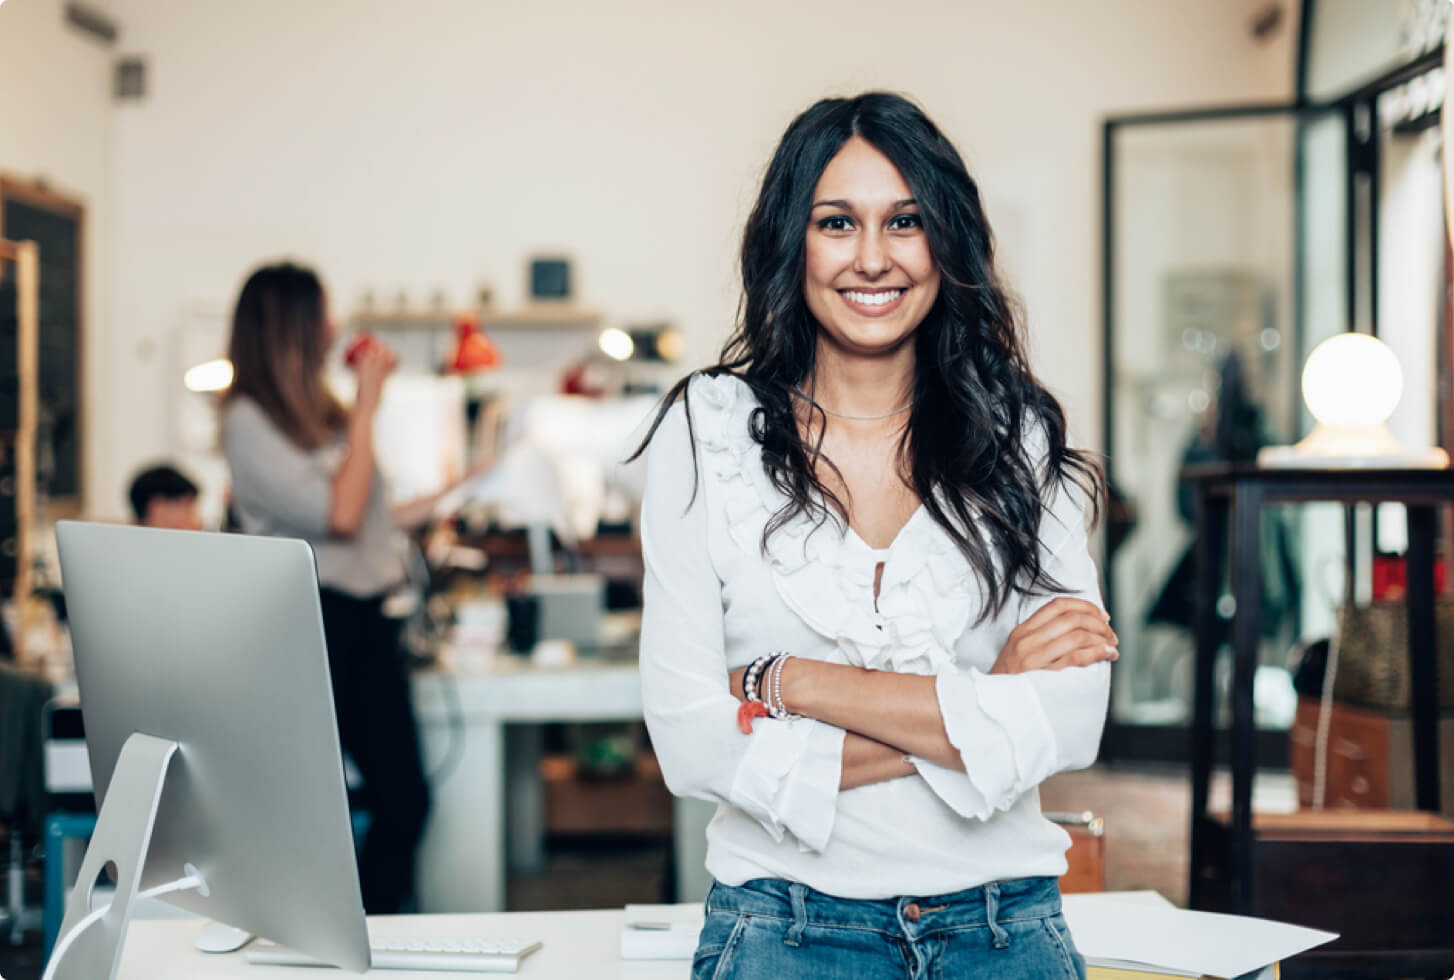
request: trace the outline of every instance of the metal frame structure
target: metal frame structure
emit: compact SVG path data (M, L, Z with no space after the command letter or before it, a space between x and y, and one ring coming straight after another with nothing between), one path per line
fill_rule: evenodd
M1292 322L1297 350L1303 346L1305 246L1302 230L1305 207L1302 193L1307 169L1301 127L1332 112L1343 116L1347 135L1345 199L1345 282L1348 330L1354 330L1362 321L1375 336L1378 331L1378 187L1380 156L1377 104L1379 95L1443 65L1444 49L1442 44L1331 99L1313 100L1307 97L1310 33L1317 0L1304 0L1299 32L1296 72L1296 100L1289 102L1251 103L1122 114L1105 119L1102 134L1102 430L1106 456L1114 457L1113 380L1115 373L1115 175L1117 134L1130 127L1279 117L1293 120L1299 128L1293 154L1294 205ZM1120 722L1112 715L1107 721L1101 756L1109 761L1188 761L1188 725L1140 725ZM1258 731L1257 758L1262 765L1287 765L1287 740L1282 732ZM1103 553L1106 604L1113 604L1115 585L1108 551ZM1366 262L1359 259L1360 242L1366 249ZM1360 320L1360 299L1368 312ZM1301 403L1297 391L1292 392L1297 408Z

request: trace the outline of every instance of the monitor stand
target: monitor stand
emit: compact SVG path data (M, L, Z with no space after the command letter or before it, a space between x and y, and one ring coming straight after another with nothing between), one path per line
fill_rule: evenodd
M202 877L191 864L184 865L184 877L139 892L138 888L168 770L179 743L135 732L122 747L74 888L68 898L59 937L42 980L114 980L134 901L139 897L154 897L177 891L196 890L206 897L208 889ZM115 868L116 890L111 905L93 911L90 907L95 882L108 862Z
M218 922L209 920L194 939L194 946L202 952L215 953L229 953L241 948L256 937L253 933Z

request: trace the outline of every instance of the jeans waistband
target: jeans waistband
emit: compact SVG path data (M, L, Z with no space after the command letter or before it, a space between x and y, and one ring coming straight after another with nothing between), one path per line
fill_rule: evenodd
M1059 913L1062 905L1056 877L1030 877L996 882L949 894L881 899L845 899L821 893L806 886L777 879L753 879L737 887L713 883L706 900L707 912L718 911L788 920L800 927L804 924L869 929L897 935L907 931L921 935L948 929L987 926L999 937L998 924L1012 920L1045 918Z

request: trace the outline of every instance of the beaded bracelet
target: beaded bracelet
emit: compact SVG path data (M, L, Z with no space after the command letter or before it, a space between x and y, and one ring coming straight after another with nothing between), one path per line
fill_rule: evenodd
M782 698L781 689L781 676L783 667L792 656L786 653L780 653L768 668L769 673L764 679L768 695L763 699L767 701L770 717L782 720L792 720L802 717L788 711Z
M771 697L771 688L768 681L768 676L779 662L790 656L784 652L777 651L758 658L744 672L742 682L744 701L739 707L737 718L739 729L745 734L750 734L752 719L760 717L797 717L787 715L785 709L781 709L781 713L774 713L768 698L762 697L759 691L759 682L763 688ZM782 704L779 689L778 702Z
M744 697L746 701L751 702L763 700L759 695L758 684L765 670L770 667L777 654L769 654L757 658L747 669L742 679Z

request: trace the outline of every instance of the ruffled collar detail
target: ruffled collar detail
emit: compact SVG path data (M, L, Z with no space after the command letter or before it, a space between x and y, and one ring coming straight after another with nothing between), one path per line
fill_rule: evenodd
M763 530L786 499L773 484L762 465L760 447L751 438L748 421L758 402L748 385L733 376L695 378L690 388L694 432L707 474L719 490L729 537L741 550L765 558L778 595L807 625L836 644L848 662L863 667L933 675L953 662L953 648L982 599L978 581L966 560L922 505L911 517L885 552L871 549L851 530L843 531L833 519L817 525L807 514L798 515L771 534L763 552ZM873 592L875 567L884 562L876 610Z

